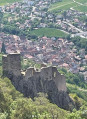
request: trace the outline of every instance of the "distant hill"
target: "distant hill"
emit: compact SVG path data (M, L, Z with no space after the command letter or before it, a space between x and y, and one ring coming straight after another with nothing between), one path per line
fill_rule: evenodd
M0 5L3 6L1 5L6 5L6 4L15 2L22 1L20 0L0 0Z
M58 12L62 12L66 10L71 9L77 10L81 12L87 12L87 0L63 0L60 2L55 3L50 6L49 11Z

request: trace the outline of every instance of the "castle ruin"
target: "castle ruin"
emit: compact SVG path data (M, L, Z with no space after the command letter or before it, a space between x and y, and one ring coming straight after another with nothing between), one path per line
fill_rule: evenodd
M53 66L47 67L42 67L40 71L37 71L33 68L32 67L27 69L23 74L21 71L21 61L20 54L16 53L13 54L3 55L2 59L3 69L3 76L5 76L9 78L12 82L12 83L18 91L19 91L24 94L24 96L33 98L40 92L46 93L48 94L48 98L54 103L58 105L60 107L67 109L69 108L69 104L73 103L72 102L72 101L66 92L67 92L66 85L66 83L64 75L60 74L57 69L56 67L51 67Z
M20 76L21 74L21 63L20 54L16 53L12 54L4 55L3 54L2 61L3 66L2 64L3 68L3 75L8 77L9 74L12 74L16 76Z

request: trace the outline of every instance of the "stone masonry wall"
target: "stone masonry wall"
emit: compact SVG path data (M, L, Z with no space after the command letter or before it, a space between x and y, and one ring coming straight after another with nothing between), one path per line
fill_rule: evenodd
M4 76L11 74L15 75L16 76L20 76L21 74L21 63L20 54L16 53L14 54L8 54L6 57L6 55L2 57L2 62L3 66L2 64L3 68L3 75L6 75Z
M36 78L38 79L41 78L39 79L49 80L47 81L53 80L54 81L56 86L59 91L65 91L66 92L67 91L66 86L66 81L64 75L62 75L58 72L56 67L55 67L49 66L51 67L46 67L42 68L40 72L37 72L33 69L35 68L31 68L27 70L24 78L25 80L29 80L31 76L32 79L32 77L36 79Z

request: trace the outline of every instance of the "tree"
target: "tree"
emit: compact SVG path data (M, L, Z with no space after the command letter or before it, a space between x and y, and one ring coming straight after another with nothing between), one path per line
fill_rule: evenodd
M1 30L1 25L3 17L3 13L1 11L0 14L0 32Z
M4 41L2 44L1 52L5 54L6 54L6 51Z
M68 12L64 11L63 15L66 20L67 17L67 13Z

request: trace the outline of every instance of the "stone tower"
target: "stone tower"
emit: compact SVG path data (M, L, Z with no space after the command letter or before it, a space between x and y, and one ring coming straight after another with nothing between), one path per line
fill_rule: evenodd
M11 75L17 76L15 77L21 76L21 63L20 54L16 53L11 53L13 54L4 55L2 58L3 74L4 76L9 77Z

